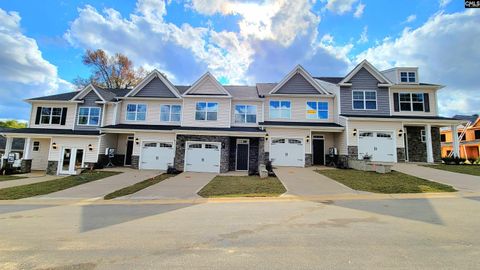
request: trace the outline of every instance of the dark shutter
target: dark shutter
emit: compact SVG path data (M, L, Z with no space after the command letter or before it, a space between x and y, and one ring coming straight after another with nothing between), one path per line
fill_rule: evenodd
M35 122L36 125L40 124L40 119L42 107L37 107Z
M67 110L68 108L67 107L63 107L62 112L61 121L61 125L65 125L66 124Z
M430 112L429 94L430 93L425 93L423 94L424 96L424 111L426 112Z
M395 112L399 112L399 94L397 93L393 93L394 109Z

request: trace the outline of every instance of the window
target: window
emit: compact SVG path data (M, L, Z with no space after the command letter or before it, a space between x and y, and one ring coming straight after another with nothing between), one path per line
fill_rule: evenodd
M408 82L412 83L416 82L416 73L414 72L400 72L401 82Z
M218 145L210 144L205 144L205 148L208 149L218 149Z
M126 120L131 121L142 121L146 120L146 115L147 105L145 104L127 104L127 107Z
M354 90L353 92L352 90L352 95L353 109L356 110L376 110L377 108L376 91L370 90Z
M371 132L362 132L358 135L361 137L373 137L373 133Z
M306 116L307 119L328 119L328 102L321 102L307 101Z
M285 143L285 139L273 139L272 142L272 144L279 144L280 143L281 144Z
M446 142L446 135L445 134L441 134L441 142Z
M171 148L174 146L170 143L160 143L159 146L161 148Z
M426 134L425 129L422 129L421 132L421 142L426 142Z
M475 140L479 140L480 138L480 130L475 130L474 133Z
M400 93L399 95L400 111L424 111L424 94L422 93Z
M197 102L196 106L195 119L195 120L199 120L201 121L206 120L211 121L215 121L217 120L218 108L218 103L204 102Z
M145 148L154 147L154 148L157 147L157 143L145 143L144 146Z
M43 124L61 124L62 108L42 107L41 112L41 119L40 123Z
M235 108L235 123L256 123L256 113L257 107L254 105L236 105Z
M33 144L33 148L32 150L36 152L38 152L40 149L40 142L38 141L34 141Z
M393 136L389 133L383 133L379 132L375 135L378 137L383 138L390 138Z
M291 105L290 101L270 101L270 118L274 119L279 118L290 119L291 115Z
M459 139L461 140L459 141L465 141L466 139L466 134L464 134L464 136L460 138L460 137L462 133L463 132L458 132L457 134Z
M202 148L202 144L191 144L187 147L190 149L198 149Z
M298 139L288 139L288 143L291 144L302 144L302 141Z
M181 113L181 105L161 105L160 116L160 120L164 122L178 122L180 121Z
M90 125L95 126L99 125L100 117L100 108L92 107L79 107L78 125Z

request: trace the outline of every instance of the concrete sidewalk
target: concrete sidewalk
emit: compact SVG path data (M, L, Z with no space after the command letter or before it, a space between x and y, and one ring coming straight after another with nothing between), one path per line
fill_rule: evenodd
M286 195L307 196L329 194L358 194L359 192L314 171L317 168L313 167L302 168L298 167L279 167L274 169L275 174L287 189Z
M130 195L118 198L116 199L141 199L139 200L148 199L191 199L202 198L197 193L200 189L211 181L217 174L213 173L206 173L184 172L140 191Z
M132 185L136 183L153 177L163 173L162 171L154 170L138 170L126 168L113 168L109 171L119 171L123 173L77 186L57 192L35 197L32 198L45 199L64 199L83 198L85 199L102 197L114 191Z
M410 163L398 163L393 166L393 170L395 170L403 173L433 181L453 186L453 187L459 191L470 192L475 192L480 191L480 177L471 175L452 172L447 171L438 169L429 168Z

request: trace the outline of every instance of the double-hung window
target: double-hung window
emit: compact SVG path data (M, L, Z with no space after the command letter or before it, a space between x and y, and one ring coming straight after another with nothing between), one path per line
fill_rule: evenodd
M352 95L353 109L356 110L376 110L377 108L377 100L376 91L372 90L354 90L353 92L352 90Z
M269 112L270 110L270 118L275 119L281 118L284 119L290 119L291 115L291 102L289 101L270 101Z
M400 93L399 95L400 111L424 111L424 94L422 93Z
M78 121L78 125L85 125L98 126L100 121L100 108L96 107L80 107L79 110Z
M41 119L40 123L43 124L61 124L62 108L46 107L42 107L41 110Z
M235 105L235 123L256 123L256 116L257 106L253 105Z
M218 116L218 103L214 102L196 102L195 120L206 121L204 120L211 121L216 121Z
M400 76L401 82L415 83L416 81L416 73L414 72L400 72Z
M328 102L307 101L306 106L306 118L309 119L328 119Z
M161 105L160 114L160 120L163 122L178 122L180 121L181 113L181 105Z
M131 121L142 121L146 120L146 116L147 106L146 104L127 104L126 120Z

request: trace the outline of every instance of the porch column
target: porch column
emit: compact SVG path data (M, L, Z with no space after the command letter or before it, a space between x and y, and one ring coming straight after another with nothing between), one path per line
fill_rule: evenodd
M459 140L458 136L457 125L452 125L451 128L452 132L452 136L453 140L452 144L453 150L452 148L453 153L453 157L460 157L459 150Z
M13 138L11 137L6 137L5 155L7 156L11 151L12 149Z
M427 160L428 163L434 163L433 153L432 144L431 129L431 125L429 124L428 123L425 127L426 142Z
M25 140L23 152L23 159L29 160L31 159L32 143L32 139L30 138L25 138Z

